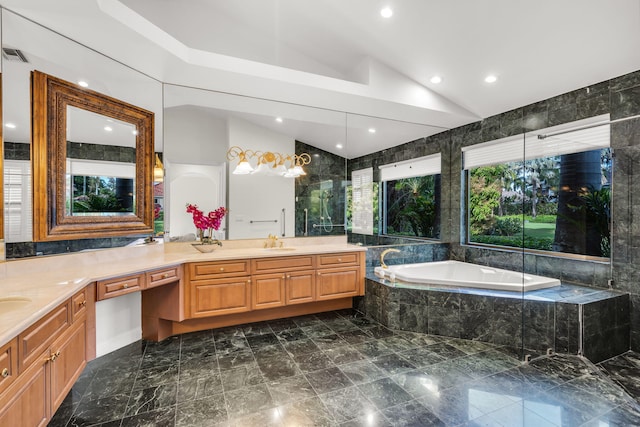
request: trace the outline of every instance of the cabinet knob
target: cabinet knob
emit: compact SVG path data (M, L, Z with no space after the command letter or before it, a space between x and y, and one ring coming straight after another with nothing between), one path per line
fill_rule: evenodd
M55 361L60 355L60 351L54 352L56 353L51 354L48 360L52 362L56 362Z
M251 283L251 279L249 279L248 278L247 283Z
M290 279L292 277L289 275L287 275L287 279Z
M338 262L342 262L342 259L340 258L338 258Z
M169 277L169 275L170 274L166 273L162 275L162 278L165 279Z
M319 276L321 276L321 272L318 271L317 274Z
M85 307L87 302L85 301L87 300L80 302L78 303L79 307Z
M129 285L127 284L129 283L124 283L123 285L123 289L127 289Z
M283 280L289 277L290 276L287 276L283 275L282 278Z
M220 271L224 271L224 268L222 267L221 266Z
M4 368L1 373L1 375L4 379L5 378L9 376L9 372L8 368Z

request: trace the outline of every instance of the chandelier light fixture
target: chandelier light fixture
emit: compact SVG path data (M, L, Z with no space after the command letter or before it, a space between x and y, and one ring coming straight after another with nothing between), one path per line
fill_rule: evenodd
M296 178L302 175L307 175L302 166L310 165L311 159L310 155L306 153L298 154L285 154L269 151L264 152L251 150L245 150L237 146L233 146L227 150L227 161L233 161L237 159L238 163L232 173L238 175L252 174L259 175L266 175L281 176L287 178ZM256 163L254 165L250 164L252 160Z

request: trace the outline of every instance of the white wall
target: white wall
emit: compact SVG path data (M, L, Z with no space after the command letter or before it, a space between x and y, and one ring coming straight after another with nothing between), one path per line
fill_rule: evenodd
M282 221L283 217L282 209L285 209L285 236L294 237L295 184L294 179L277 176L235 175L231 174L237 163L233 160L229 165L229 173L228 177L229 185L229 239L256 238L266 238L270 233L282 237L283 225ZM271 151L290 154L295 153L295 141L290 137L264 129L248 122L237 119L230 119L228 125L229 147L236 145L244 149L250 149L258 151ZM251 221L274 221L278 222L257 222L251 223Z
M132 343L142 338L141 309L141 292L136 292L115 298L108 299L96 302L96 356L99 357Z
M218 165L226 161L227 140L228 140L226 120L218 118L197 107L181 106L166 109L164 115L164 139L165 143L164 152L165 162L170 162L187 164Z

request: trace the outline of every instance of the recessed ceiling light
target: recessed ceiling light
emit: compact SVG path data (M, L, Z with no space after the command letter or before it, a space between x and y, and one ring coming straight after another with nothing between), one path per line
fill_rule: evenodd
M16 128L16 125L13 123L6 123L5 125L7 128L14 129Z
M493 83L497 81L497 76L493 75L489 75L483 80L487 83Z
M336 143L336 148L338 149L342 149L343 147L344 146L340 143L338 143L337 145Z
M391 8L389 7L384 7L384 8L380 10L380 15L384 18L390 18L393 14L393 12Z
M110 132L114 129L110 128L112 127L106 126L104 128L105 131Z
M85 88L89 86L89 84L85 81L81 81L83 80L79 81L78 80L78 85Z
M282 117L276 117L276 118L275 120L280 123L284 122L283 121Z
M374 128L370 128L369 127L368 132L374 134L372 133L376 133L376 129Z
M431 76L430 82L434 84L438 84L442 82L442 78L440 76L436 75L432 77Z

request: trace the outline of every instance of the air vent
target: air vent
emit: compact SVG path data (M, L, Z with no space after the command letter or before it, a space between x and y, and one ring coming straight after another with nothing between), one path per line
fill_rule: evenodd
M28 61L24 55L20 50L11 48L2 48L3 56L6 60L12 61L16 61L26 63L28 63Z

